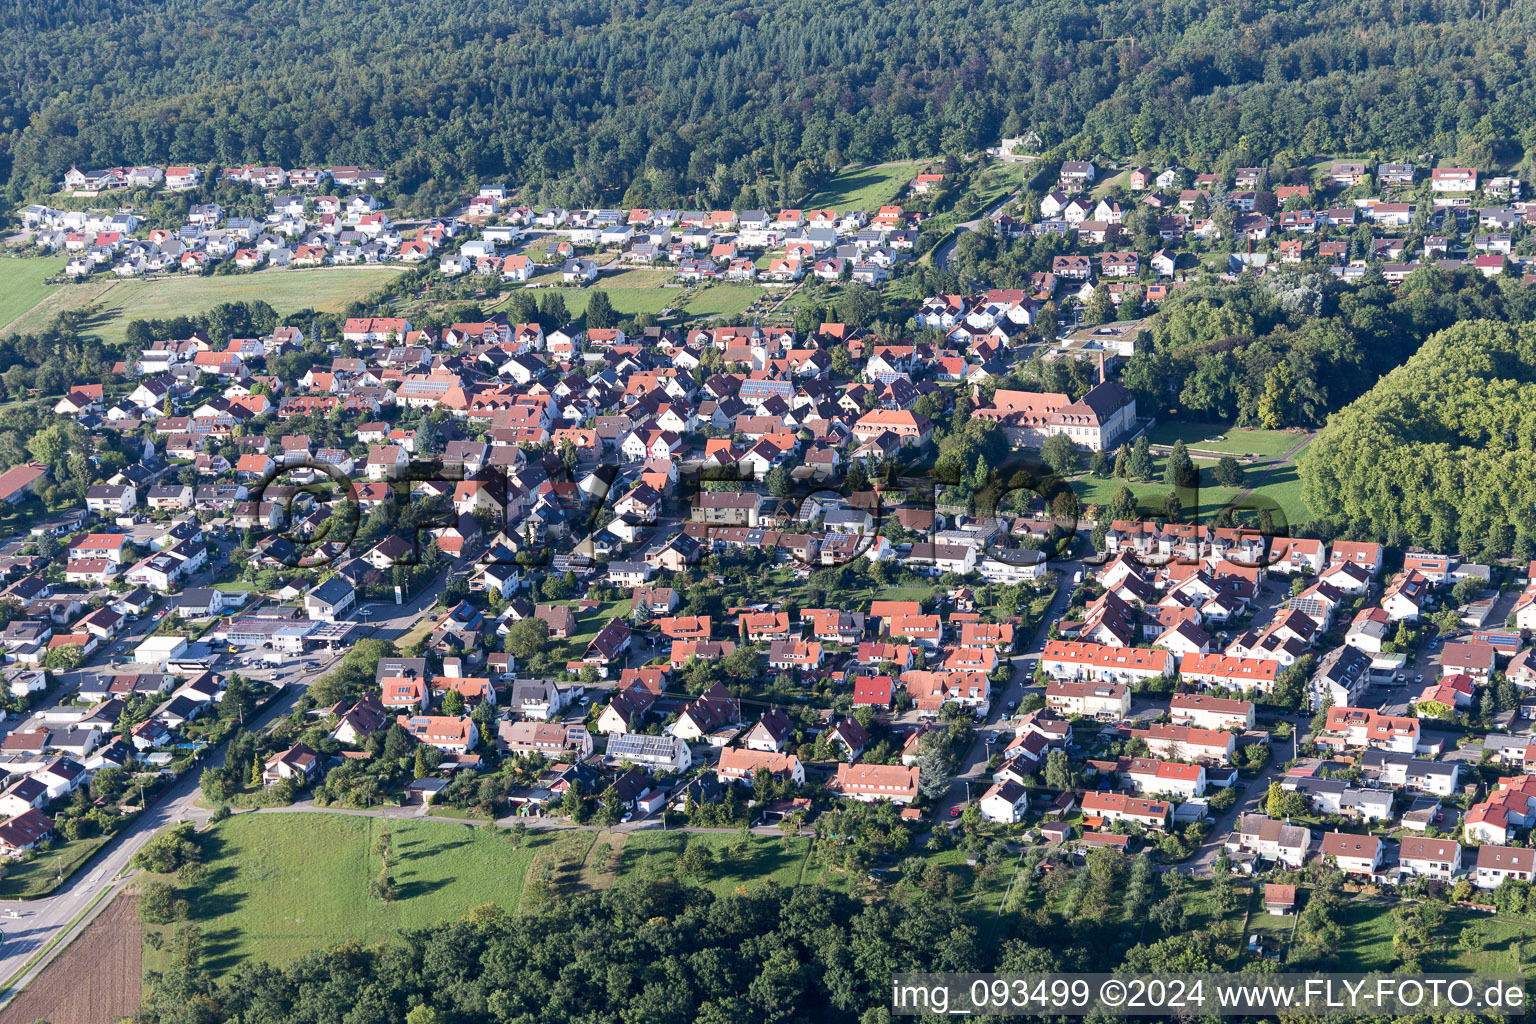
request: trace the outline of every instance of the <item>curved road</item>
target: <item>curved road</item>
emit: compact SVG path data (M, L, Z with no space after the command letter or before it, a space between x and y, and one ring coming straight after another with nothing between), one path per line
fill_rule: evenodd
M80 869L52 894L39 900L0 900L0 985L0 1007L6 1004L78 935L127 885L131 877L130 860L158 829L175 822L189 820L205 823L212 810L197 804L201 767L223 764L227 742L211 752L110 840L86 867ZM246 727L257 732L290 712L304 690L334 665L341 653L334 650L293 666L278 668L273 677L284 685L278 697ZM442 587L430 585L405 605L374 603L375 614L388 613L385 617L374 619L375 635L391 640L403 634L440 595ZM51 943L56 943L34 964L27 963Z
M941 269L946 266L958 242L960 231L975 230L983 220L990 220L1008 203L1018 198L1022 190L1015 190L980 216L956 226L956 231L943 243L933 250L933 265Z

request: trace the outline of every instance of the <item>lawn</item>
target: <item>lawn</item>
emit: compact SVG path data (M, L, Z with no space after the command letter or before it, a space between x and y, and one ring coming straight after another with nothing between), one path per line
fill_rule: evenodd
M1249 934L1264 933L1288 942L1297 922L1297 914L1282 915L1270 914L1265 909L1263 899L1263 883L1257 883L1249 893L1249 914L1245 931ZM1298 892L1298 910L1304 903L1305 897L1304 892Z
M1144 517L1153 518L1160 514L1170 488L1162 482L1163 458L1153 456L1154 474L1152 480L1144 482L1127 481L1116 478L1101 479L1085 474L1073 480L1072 485L1084 507L1091 504L1105 505L1109 502L1122 484L1129 487L1140 503ZM1198 499L1198 517L1201 522L1208 522L1239 493L1239 489L1219 486L1211 478L1211 467L1215 464L1209 460L1193 459L1194 463L1200 468ZM1193 503L1182 493L1181 500L1185 502L1184 514L1189 517L1196 511L1188 506Z
M61 310L96 305L99 313L90 321L90 326L106 343L122 342L128 321L198 314L224 302L265 300L281 315L311 308L321 312L337 312L353 301L362 300L402 272L399 266L362 266L309 269L272 270L246 274L233 274L202 277L180 276L156 280L103 280L59 290L60 301L38 305L13 325L16 330L41 328Z
M579 652L584 649L613 617L628 615L631 609L631 600L627 598L617 600L599 603L598 606L584 611L578 607L579 602L573 601L551 602L557 604L567 604L575 609L577 617L577 632L564 641Z
M1302 496L1302 486L1295 463L1282 463L1265 473L1261 468L1251 468L1245 474L1245 479L1254 489L1253 494L1273 501L1284 514L1286 527L1294 527L1311 521L1312 513ZM1277 528L1282 525L1277 521Z
M201 926L207 965L219 972L249 958L283 964L304 953L353 939L365 945L385 940L398 931L421 928L463 916L472 908L492 902L513 913L522 903L525 877L532 866L551 857L584 856L593 833L531 831L515 850L504 831L493 834L467 825L421 820L385 820L372 817L307 813L236 814L203 837L204 878L189 894L193 920ZM393 834L391 869L399 898L384 904L368 894L368 882L378 875L382 862L372 851L376 837L386 830Z
M923 585L910 585L908 586L894 586L885 588L877 592L871 592L870 600L910 601L914 600L921 601L926 600L935 594L939 587Z
M39 853L30 860L9 863L4 879L0 881L0 898L15 899L33 899L48 895L58 887L60 875L67 880L87 859L104 845L109 837L99 836L81 840L56 842L49 850Z
M1351 972L1389 971L1398 963L1393 948L1394 927L1391 906L1356 902L1345 904L1337 920L1344 932L1344 940L1339 952L1340 969Z
M892 204L898 194L929 161L921 160L889 165L847 169L835 176L826 187L805 201L802 206L807 209L835 209L840 212L859 208L872 214L879 206Z
M1266 458L1277 458L1304 440L1306 435L1285 431L1227 427L1216 424L1197 424L1177 422L1163 422L1158 425L1151 435L1151 444L1170 445L1181 438L1189 448L1236 455L1250 455ZM1206 441L1217 436L1224 436L1223 441Z
M1098 180L1089 192L1094 200L1105 198L1115 187L1128 188L1131 174L1130 169L1107 176ZM1018 165L1024 167L1028 165Z
M0 260L0 330L42 301L50 289L42 283L46 278L61 272L68 259L62 256Z

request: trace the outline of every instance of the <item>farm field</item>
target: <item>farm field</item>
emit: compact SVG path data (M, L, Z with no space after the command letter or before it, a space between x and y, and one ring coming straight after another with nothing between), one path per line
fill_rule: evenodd
M899 192L928 161L918 160L886 165L847 169L835 176L824 189L804 201L803 208L810 209L832 208L840 212L852 209L861 209L871 213L880 206L891 204Z
M74 942L73 942L0 1013L0 1024L29 1024L44 1019L53 1024L102 1024L131 1016L142 1000L142 940L134 896L123 894L114 899Z
M5 333L5 327L41 302L53 290L43 284L46 278L62 271L67 260L64 256L0 259L0 333Z
M363 299L403 270L395 265L270 271L205 277L172 277L160 280L105 280L60 287L9 324L12 331L39 330L61 311L95 305L100 311L88 324L91 330L109 344L121 342L129 320L194 315L224 302L267 300L281 315L310 308L323 312L337 312L351 302Z

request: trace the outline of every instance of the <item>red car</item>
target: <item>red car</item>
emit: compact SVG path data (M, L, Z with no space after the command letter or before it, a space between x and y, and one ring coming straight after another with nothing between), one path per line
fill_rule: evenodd
M961 809L957 806L951 808L950 813L950 818L957 818L961 816Z

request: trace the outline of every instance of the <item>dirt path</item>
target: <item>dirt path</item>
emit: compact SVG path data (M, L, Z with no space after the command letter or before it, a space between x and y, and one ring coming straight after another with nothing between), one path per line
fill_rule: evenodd
M45 1019L52 1024L108 1024L131 1015L142 1000L142 939L135 898L125 893L112 901L87 929L0 1013L0 1024L28 1024Z
M1317 434L1313 433L1307 436L1279 456L1262 464L1263 468L1262 473L1256 481L1235 496L1229 504L1236 505L1245 499L1248 495L1261 488L1272 474L1282 466L1292 463L1296 455L1314 440Z
M611 887L617 879L616 869L624 849L628 833L622 832L600 832L589 850L582 869L581 884L586 891L596 891Z

